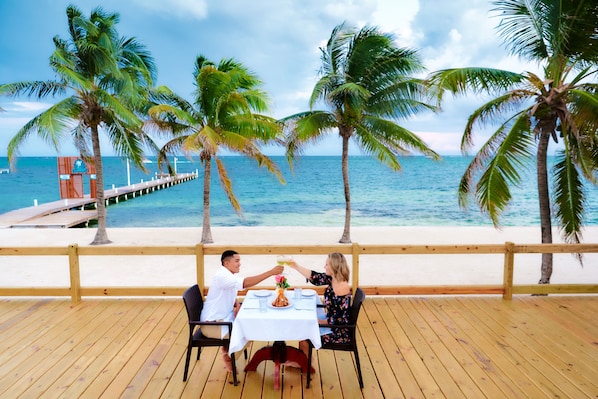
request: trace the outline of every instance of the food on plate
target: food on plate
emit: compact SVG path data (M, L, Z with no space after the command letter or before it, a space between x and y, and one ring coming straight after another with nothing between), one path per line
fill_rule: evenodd
M274 307L285 307L289 306L289 302L288 299L285 295L285 294L284 290L277 290L277 295L275 299L272 303L273 308Z

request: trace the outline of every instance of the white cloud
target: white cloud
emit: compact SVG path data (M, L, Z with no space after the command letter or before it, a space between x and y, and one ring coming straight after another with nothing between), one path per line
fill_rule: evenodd
M48 103L38 102L30 102L16 101L6 104L2 104L2 106L7 112L24 113L31 113L33 112L38 113L49 108L52 104ZM2 114L0 114L0 117L2 117Z

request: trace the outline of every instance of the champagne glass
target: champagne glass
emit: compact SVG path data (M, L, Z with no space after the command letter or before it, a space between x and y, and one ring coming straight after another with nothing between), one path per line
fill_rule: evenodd
M285 255L280 255L278 256L277 257L277 264L282 266L286 266L289 262L290 262L291 258ZM285 268L282 274L286 276L288 274L285 267Z

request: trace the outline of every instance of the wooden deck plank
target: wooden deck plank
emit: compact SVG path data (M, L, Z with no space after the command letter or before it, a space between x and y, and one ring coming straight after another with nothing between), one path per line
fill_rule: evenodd
M119 347L115 348L115 352L111 353L111 360L98 372L94 378L87 382L87 385L81 393L82 397L88 396L97 398L101 396L112 382L119 374L123 368L134 355L137 350L148 337L150 333L159 323L165 312L171 308L171 304L156 301L157 305L148 316L147 318L143 320L141 325L134 325L126 329L126 336ZM139 302L135 302L131 305L135 307L139 306ZM152 307L152 302L147 305Z
M463 352L473 361L472 365L477 367L485 373L488 380L493 382L496 386L490 385L480 386L488 397L501 397L516 398L543 397L542 391L522 373L514 373L514 375L508 372L517 368L517 364L512 358L500 353L493 353L491 357L487 355L488 350L493 350L494 342L484 333L480 333L471 325L476 323L474 317L464 318L461 310L456 301L451 302L432 298L427 301L429 307L452 335L454 340L459 343L459 349L457 353Z
M402 352L398 350L397 345L392 336L400 332L400 328L395 324L396 329L391 332L379 312L374 299L368 299L363 303L358 322L359 333L367 349L364 354L371 360L372 373L369 373L367 368L363 369L364 375L364 392L381 391L383 397L412 398L419 398L423 396L415 379L406 364ZM399 382L396 376L400 376L401 380ZM393 321L389 319L389 324Z
M538 297L524 296L507 302L497 297L432 297L420 298L398 297L367 297L360 316L358 334L365 389L359 391L352 354L325 350L315 352L316 371L311 388L305 389L305 378L298 369L283 368L281 390L273 390L273 362L263 362L255 372L244 373L245 360L241 357L238 362L240 384L235 387L224 368L219 348L205 348L198 363L193 352L188 382L182 381L188 330L184 308L180 299L107 299L84 301L76 306L63 299L36 299L0 300L0 350L0 397L48 398L111 397L136 398L311 398L393 398L434 396L450 398L455 397L519 398L538 397L598 397L598 371L595 366L598 350L598 296L562 297ZM250 355L268 342L254 342L248 346Z
M111 323L112 313L119 313L127 304L115 303L90 320L83 319L83 322L77 330L73 333L67 332L67 338L61 346L53 351L52 355L44 360L44 366L40 367L39 374L41 374L35 383L22 393L23 397L40 398L45 392L49 390L53 391L56 387L60 388L60 381L64 378L69 379L71 374L75 374L81 365L88 364L84 354L112 328ZM52 362L52 367L48 369L47 364ZM52 393L49 397L56 397L56 393ZM29 378L33 378L32 373L29 373Z
M435 386L430 387L428 396L435 397L458 398L466 398L459 387L451 377L443 363L438 358L432 347L433 342L427 339L432 339L431 335L425 336L425 331L430 328L423 322L417 313L411 311L407 301L392 301L389 307L393 312L401 323L423 365L427 368L435 382Z
M437 319L428 311L426 306L420 303L418 307L419 298L413 298L406 301L400 301L400 305L404 308L405 313L409 315L418 331L421 335L423 340L427 342L433 352L427 355L433 359L436 358L439 360L433 364L436 370L433 374L442 388L443 393L448 397L482 398L485 396L473 380L455 358L449 349L441 339L432 326L437 324ZM395 302L399 305L399 300ZM449 387L450 391L446 389Z
M64 393L64 397L82 397L84 393L97 377L104 374L106 369L115 357L115 354L119 353L137 331L146 323L147 319L151 318L154 311L159 307L159 303L151 301L140 307L132 304L130 311L126 313L120 318L119 323L115 324L110 337L104 337L110 341L106 349L99 354L94 360L92 365L85 369Z
M571 362L575 358L563 352L560 357L553 353L552 348L556 347L556 336L551 335L554 330L551 324L546 324L546 319L533 319L522 307L530 310L526 303L521 300L516 309L510 309L507 304L506 309L512 321L510 325L501 325L496 331L502 335L507 334L519 340L524 348L527 348L527 355L530 360L542 358L535 362L542 373L550 378L570 397L591 397L591 393L596 390L596 386L581 373L577 371ZM488 325L495 325L500 316L505 310L480 302L467 304L471 307L475 306L484 311L493 319L487 319Z
M97 210L66 210L64 211L58 212L47 215L38 216L12 225L13 228L20 227L47 228L67 228L89 222L91 220L97 219Z
M434 379L420 357L414 344L411 338L408 334L409 325L406 325L399 315L395 315L386 305L386 302L381 298L375 298L373 301L376 305L379 312L379 318L374 320L370 319L373 324L380 326L385 326L386 330L383 335L381 342L385 356L387 356L392 368L391 375L384 378L387 379L394 378L395 375L400 376L404 374L408 377L410 373L415 377L413 383L405 383L402 381L399 383L405 397L409 398L414 397L438 397L441 393ZM382 380L381 376L377 376L380 382ZM376 331L375 327L376 335L383 331ZM390 394L393 390L385 390ZM400 353L401 357L395 356Z
M580 339L582 347L590 347L596 344L596 336L592 333L595 331L596 321L587 317L587 312L590 310L587 304L589 301L582 299L584 315L580 315L581 309L576 312L570 310L571 307L564 304L555 305L547 301L538 301L537 306L545 309L548 317L555 322L555 324L562 328L566 328L569 332L573 333ZM598 363L598 355L591 351L586 352L593 357L594 361Z
M442 314L443 310L435 308L435 305L430 303L427 298L417 298L409 300L413 306L415 311L421 314L423 318L427 320L431 328L450 354L453 356L455 364L449 357L442 356L458 384L468 397L490 397L488 398L505 396L512 397L524 397L524 393L513 389L513 387L509 387L506 391L501 390L502 381L498 381L487 373L484 369L477 364L476 359L472 354L462 350L460 342L455 337L451 331L456 331L456 328L442 320L439 314ZM476 385L471 387L467 377ZM477 390L482 391L477 394Z
M159 362L158 367L152 378L145 386L142 393L137 397L151 399L164 392L166 388L172 379L178 379L182 383L182 371L180 375L176 372L177 367L180 363L180 355L186 348L188 341L188 333L186 329L180 329L181 320L185 321L187 317L185 311L181 308L181 314L173 322L170 328L170 333L175 335L172 344L168 347L168 351L164 357Z
M18 372L13 375L13 380L7 383L11 386L2 394L8 397L17 397L29 390L35 390L47 388L38 384L38 380L48 372L52 372L63 357L75 348L77 342L92 332L90 328L94 319L104 320L107 316L100 312L100 317L93 312L85 311L89 309L98 308L92 303L90 307L73 308L72 313L77 314L76 319L65 325L55 324L45 333L40 336L35 329L24 331L24 341L31 345L20 352L22 360L19 364ZM117 306L115 302L105 305L109 308ZM70 308L64 311L71 312Z
M164 326L159 325L165 322L167 326L171 324L173 319L179 314L180 307L171 302L164 302L160 307L160 313L155 312L155 319L150 321L152 326L148 326L149 334L142 338L138 334L128 342L132 344L129 350L122 351L122 366L118 371L110 383L102 392L98 397L110 399L122 396L131 385L138 372L145 373L147 364L148 358L152 353L164 332ZM152 368L151 372L155 371Z
M19 324L13 327L19 334L19 340L8 350L2 351L0 355L0 364L2 364L2 374L0 378L0 394L14 387L21 387L25 390L32 381L27 382L27 376L36 366L40 367L47 366L44 362L45 358L64 342L65 337L64 333L74 333L76 328L71 317L81 315L93 315L89 310L95 308L94 303L86 303L74 309L66 302L58 302L60 312L56 313L55 319L47 318L47 324L42 323L37 329L35 323L31 326L26 324L23 329ZM27 318L24 322L33 321L37 317L47 316L43 310Z
M508 312L499 313L496 317L501 324L492 323L489 319L489 315L482 310L482 312L474 312L476 323L471 326L480 332L480 333L492 338L494 342L487 351L487 356L491 359L497 354L502 352L514 359L516 366L523 372L532 378L535 383L544 393L545 397L561 398L564 397L581 397L578 389L575 395L568 394L568 385L564 384L564 379L551 368L547 367L543 368L538 366L542 363L539 356L518 339L519 338L510 331L506 331L505 325L510 325L513 321L513 315ZM458 300L467 305L466 308L472 312L472 308L471 301L461 301L460 297ZM487 327L492 325L492 329Z

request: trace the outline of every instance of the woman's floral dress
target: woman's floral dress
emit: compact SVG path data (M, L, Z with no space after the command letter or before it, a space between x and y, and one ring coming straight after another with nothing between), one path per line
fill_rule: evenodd
M312 271L309 280L314 285L319 286L328 285L324 292L324 303L326 311L327 324L335 325L350 324L351 298L351 294L337 296L331 286L332 277L325 274ZM350 342L349 329L332 329L332 333L321 335L322 343L346 343Z

